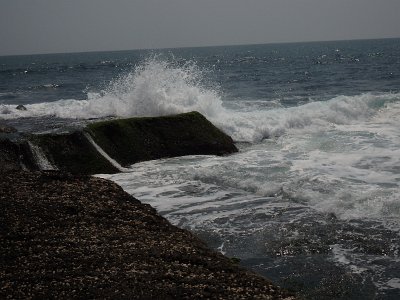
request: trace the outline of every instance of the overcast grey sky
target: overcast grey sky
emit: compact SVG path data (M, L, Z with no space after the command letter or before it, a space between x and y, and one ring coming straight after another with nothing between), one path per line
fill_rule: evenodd
M0 0L0 55L40 53L69 52L195 46L307 41L400 37L400 0Z

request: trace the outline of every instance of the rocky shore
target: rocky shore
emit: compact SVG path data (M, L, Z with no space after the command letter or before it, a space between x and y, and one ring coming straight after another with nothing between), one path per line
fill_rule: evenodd
M3 170L0 175L0 299L78 299L194 299L198 298L217 299L295 299L290 294L276 287L266 279L241 268L231 259L210 250L191 233L173 226L150 206L143 204L125 192L117 185L107 180L81 175L72 175L57 171L35 172Z

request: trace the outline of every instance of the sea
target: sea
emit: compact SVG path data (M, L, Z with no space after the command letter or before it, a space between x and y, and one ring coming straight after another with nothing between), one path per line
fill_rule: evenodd
M305 299L400 299L400 39L367 40L297 43L103 52L15 56L0 56L0 122L13 126L23 133L39 133L72 130L94 120L106 118L167 115L193 111L199 111L234 140L240 152L225 156L188 156L137 163L115 175L97 174L117 183L126 191L143 202L150 204L174 225L190 230L214 249L229 257L240 259L240 265L268 278L277 284L296 293ZM15 109L22 104L27 110Z

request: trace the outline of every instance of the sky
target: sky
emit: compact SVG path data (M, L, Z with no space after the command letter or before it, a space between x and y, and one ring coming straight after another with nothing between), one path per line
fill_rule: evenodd
M339 40L400 37L400 0L171 0L0 0L0 55L52 53L163 48L221 45L254 44L308 41Z

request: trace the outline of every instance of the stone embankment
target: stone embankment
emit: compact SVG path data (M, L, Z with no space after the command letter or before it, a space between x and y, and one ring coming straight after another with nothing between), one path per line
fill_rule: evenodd
M76 174L86 174L115 173L120 171L122 166L127 166L137 162L168 157L203 154L218 155L230 154L237 151L232 139L217 128L203 116L196 112L170 116L142 118L118 119L91 123L81 130L72 132L60 133L33 134L12 139L5 134L0 139L0 166L4 169L19 169L32 170L55 169Z

